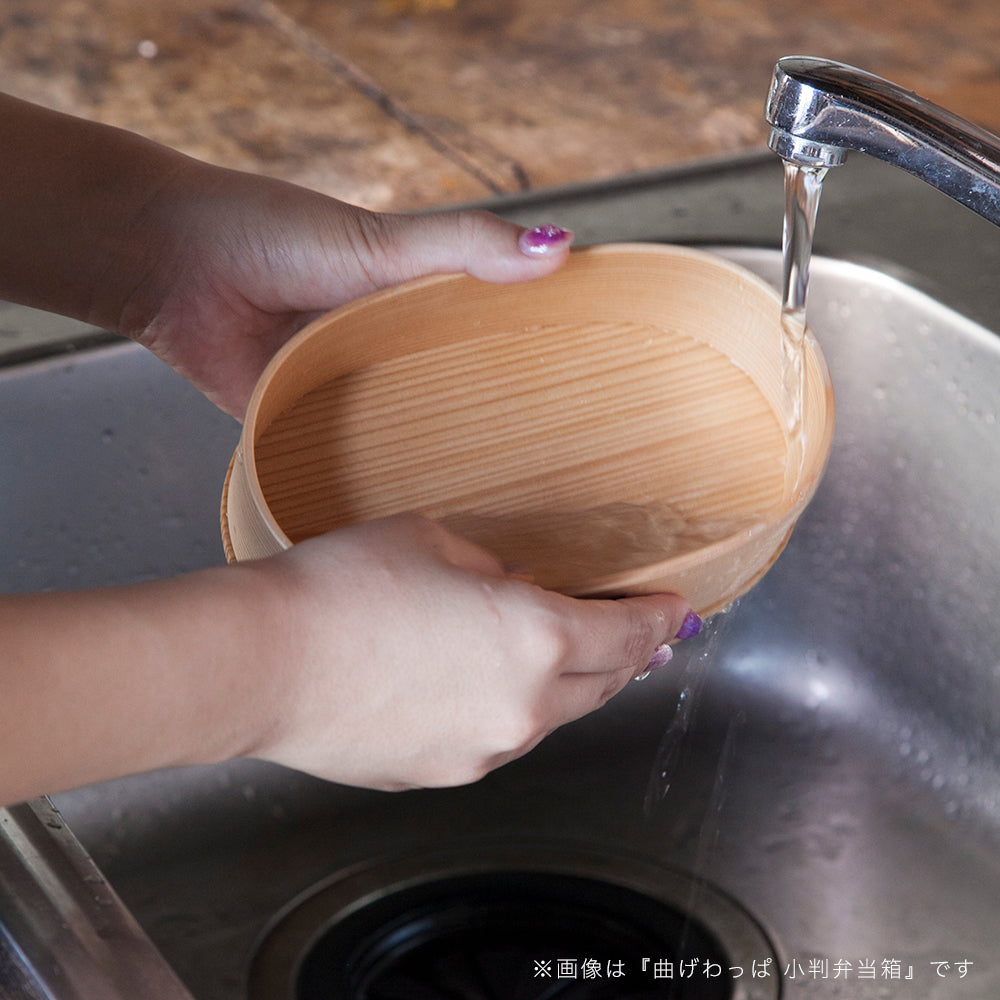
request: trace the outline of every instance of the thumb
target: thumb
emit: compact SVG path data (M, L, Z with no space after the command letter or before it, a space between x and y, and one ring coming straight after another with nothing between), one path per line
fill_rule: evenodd
M372 214L366 221L366 243L375 257L369 264L377 269L392 268L395 273L387 276L393 283L432 273L466 273L489 282L506 283L529 280L554 272L566 262L574 236L572 231L550 224L527 229L483 210L462 210L421 215Z

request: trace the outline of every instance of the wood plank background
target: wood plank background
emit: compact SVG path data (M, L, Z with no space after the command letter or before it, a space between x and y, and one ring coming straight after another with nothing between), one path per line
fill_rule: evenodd
M0 90L129 128L214 162L276 175L373 208L406 210L488 197L492 193L584 181L763 147L761 112L773 64L782 55L797 53L841 59L895 80L992 129L1000 132L1000 5L994 0L912 0L905 4L874 4L867 0L453 0L158 0L3 0L0 4Z

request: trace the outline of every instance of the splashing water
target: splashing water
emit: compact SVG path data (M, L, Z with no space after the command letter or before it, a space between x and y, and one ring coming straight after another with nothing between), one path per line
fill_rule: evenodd
M708 620L702 634L701 646L691 656L683 667L680 677L680 690L673 716L669 721L656 755L644 802L644 814L649 818L668 795L672 784L683 763L686 737L694 719L700 694L710 668L717 658L717 652L728 629L728 620L740 601L735 601L724 610Z
M719 648L728 632L732 614L740 601L735 602L705 623L701 648L693 653L682 670L680 691L676 707L659 746L644 802L644 814L648 820L668 798L675 778L685 761L686 738L694 720L702 689L710 668L717 660ZM695 848L691 887L684 909L688 915L696 912L700 895L706 883L702 873L707 870L709 856L718 841L721 829L721 815L728 791L731 768L735 759L737 739L745 721L745 713L740 709L730 719L719 752L712 789L700 822ZM679 950L683 954L693 924L687 919L683 926Z
M731 765L735 758L737 739L746 719L745 711L739 709L729 721L719 755L712 791L700 829L692 869L691 887L684 911L689 914L697 911L699 899L706 881L702 874L707 869L709 856L718 841L721 829L721 816L727 793ZM681 939L681 954L686 948L688 935L692 925L686 920Z

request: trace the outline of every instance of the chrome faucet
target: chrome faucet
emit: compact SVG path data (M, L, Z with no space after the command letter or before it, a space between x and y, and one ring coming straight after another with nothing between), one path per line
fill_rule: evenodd
M993 223L1000 226L1000 138L946 110L886 80L850 66L823 59L794 56L781 59L776 65L766 107L766 117L772 128L768 145L785 161L805 166L830 167L842 164L849 149L864 153L911 172Z

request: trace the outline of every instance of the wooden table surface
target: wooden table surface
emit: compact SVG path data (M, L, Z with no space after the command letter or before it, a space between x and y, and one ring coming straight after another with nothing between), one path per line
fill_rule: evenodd
M0 89L50 106L123 126L217 163L272 174L372 208L406 210L479 199L498 193L596 179L764 147L762 108L774 62L784 54L807 54L839 59L888 77L993 130L1000 131L1000 4L995 0L911 0L904 4L876 4L866 0L363 0L355 3L295 0L9 0L0 6Z

